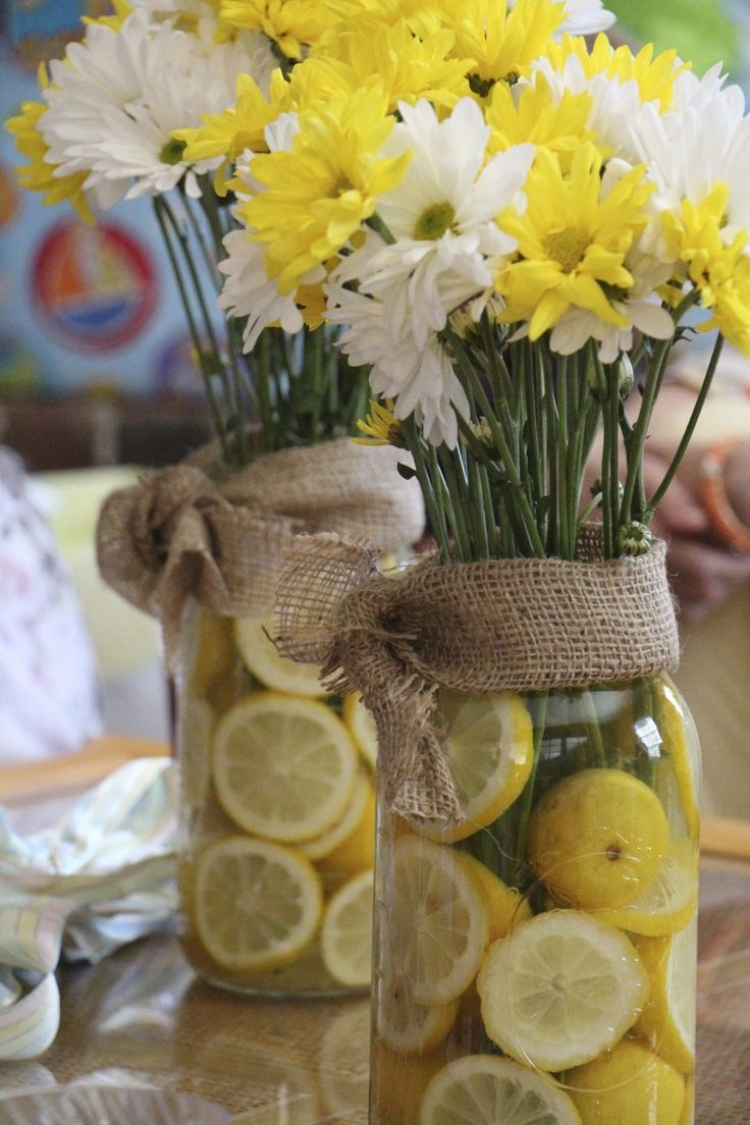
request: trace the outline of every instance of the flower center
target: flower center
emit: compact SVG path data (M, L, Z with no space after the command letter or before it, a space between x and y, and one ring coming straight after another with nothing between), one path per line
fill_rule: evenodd
M182 158L186 147L185 142L175 139L171 139L163 146L159 155L160 162L172 166L178 164Z
M587 232L579 228L567 228L563 230L551 233L545 240L545 248L550 258L559 264L563 272L570 273L579 265L590 242L590 238Z
M419 240L434 240L439 238L450 229L455 217L455 210L449 202L435 203L424 210L417 221L414 232L414 239Z

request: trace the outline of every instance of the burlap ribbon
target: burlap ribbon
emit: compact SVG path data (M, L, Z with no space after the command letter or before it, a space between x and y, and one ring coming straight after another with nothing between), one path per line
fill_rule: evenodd
M664 543L657 543L646 556L611 560L585 557L597 551L587 539L581 561L513 559L444 566L433 555L392 577L381 576L369 551L331 534L297 538L289 551L280 577L275 610L280 651L297 660L321 663L327 685L341 691L359 689L378 726L379 766L386 797L393 809L412 817L449 822L461 818L461 810L435 725L436 695L440 687L472 693L558 689L617 682L676 668L680 656L676 620L666 574Z
M97 526L98 565L105 582L130 602L161 619L170 667L177 662L183 608L190 597L214 613L231 616L262 616L271 610L281 560L295 534L331 530L367 541L380 551L392 551L415 542L422 533L425 515L417 482L405 480L398 472L398 462L408 462L408 456L389 447L363 446L344 439L261 456L243 469L227 475L217 458L216 446L206 447L180 464L143 477L137 484L113 492L102 505Z

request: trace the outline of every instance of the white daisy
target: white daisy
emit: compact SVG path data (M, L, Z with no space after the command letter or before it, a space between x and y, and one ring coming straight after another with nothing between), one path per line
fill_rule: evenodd
M173 129L200 125L203 114L219 112L234 103L237 76L252 65L264 81L272 68L271 54L261 35L218 45L214 40L215 19L207 12L196 26L195 34L174 29L169 23L154 25L145 10L134 11L117 31L105 25L89 25L84 42L68 47L65 61L51 65L52 86L45 92L49 107L40 124L49 148L48 160L59 166L59 176L84 171L90 173L85 184L105 207L124 197L164 193L184 178L187 194L198 194L196 175L213 170L218 161L204 161L191 166L181 159L181 149L170 138Z
M642 104L639 88L635 80L624 82L617 76L610 76L603 72L588 76L584 70L580 59L572 54L566 57L561 68L557 69L547 58L539 60L532 73L531 82L543 80L558 104L566 91L576 95L587 93L592 103L586 122L586 128L594 133L599 144L609 149L616 155L629 159L634 162L631 128L633 119L640 111Z
M374 394L395 399L394 415L402 420L413 414L429 442L436 445L445 442L449 448L454 448L458 437L457 415L468 417L469 405L450 358L435 332L428 333L426 339L418 341L410 330L408 319L392 315L406 302L398 296L405 283L403 279L395 285L392 302L388 307L379 297L350 290L347 285L352 277L367 276L367 262L376 247L373 239L372 244L356 252L333 273L326 287L328 302L327 320L345 326L340 341L342 349L354 364L371 366L370 381Z
M226 235L223 241L228 256L218 264L218 268L227 278L217 302L219 308L227 311L227 316L243 318L243 350L248 353L254 348L264 328L277 323L291 335L303 329L303 320L293 297L280 294L275 285L268 277L264 263L264 246L252 240L246 230L235 230ZM311 281L322 279L317 276L307 279Z
M517 243L500 229L494 218L507 205L516 201L533 158L533 145L522 145L496 155L485 164L485 150L490 131L477 104L470 99L462 99L447 119L439 121L433 107L425 101L399 107L402 120L395 128L385 148L389 155L408 150L413 154L408 171L396 188L379 199L378 213L395 239L370 261L362 292L379 296L388 308L395 305L394 292L407 301L400 309L417 344L423 344L430 334L442 330L451 311L490 286L501 259L513 251Z
M563 0L566 12L564 23L557 29L556 38L560 38L563 34L580 35L595 34L612 26L616 21L615 15L604 8L601 0ZM509 10L514 7L518 0L509 0L508 5Z
M744 114L744 97L738 87L719 88L714 82L708 87L698 83L684 83L682 87L682 96L676 108L660 115L654 105L644 105L630 126L634 156L649 166L649 178L657 185L651 204L655 212L678 209L684 199L698 205L717 184L726 184L729 190L722 236L729 244L738 232L750 230L750 117ZM655 252L664 253L655 245L650 248Z
M565 33L578 36L596 34L610 28L616 21L616 15L604 8L602 0L564 0L566 12L565 21L557 31L556 37L560 37Z

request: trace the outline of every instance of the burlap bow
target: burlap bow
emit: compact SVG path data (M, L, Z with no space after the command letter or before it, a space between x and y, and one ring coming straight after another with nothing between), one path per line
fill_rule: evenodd
M664 544L658 542L646 556L613 560L513 559L443 566L434 555L392 577L381 576L369 552L336 536L298 537L289 551L279 581L276 608L279 650L294 659L322 664L325 682L339 691L359 689L378 726L379 768L390 807L411 817L450 822L462 814L434 721L437 692L440 687L471 693L557 689L618 682L676 668L680 656L676 620L666 574Z
M392 551L417 541L424 527L424 510L418 485L398 474L398 462L408 462L408 455L387 447L363 446L346 439L261 456L246 468L228 475L217 460L215 447L208 447L176 466L145 476L137 484L113 492L102 505L97 528L97 559L104 580L130 602L161 619L170 666L176 666L183 609L190 596L216 614L241 617L265 615L271 607L282 556L297 533L332 529L367 541L380 551Z

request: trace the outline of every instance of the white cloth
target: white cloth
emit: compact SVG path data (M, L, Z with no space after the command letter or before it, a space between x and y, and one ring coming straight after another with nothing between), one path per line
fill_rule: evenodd
M102 730L95 656L76 590L64 564L53 532L30 498L25 475L16 456L0 448L0 763L7 764L42 759L77 749Z
M11 829L5 811L0 808L0 1060L35 1058L53 1042L59 1025L59 997L54 972L60 959L97 961L121 945L172 923L177 902L175 875L178 795L174 760L168 758L148 758L126 764L76 802L56 827L25 838Z

